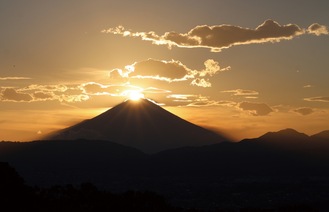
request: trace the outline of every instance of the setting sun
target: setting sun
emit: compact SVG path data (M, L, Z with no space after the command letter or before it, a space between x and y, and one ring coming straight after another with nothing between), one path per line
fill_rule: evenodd
M143 94L139 91L135 91L136 90L132 91L129 91L128 94L128 99L135 101L139 101L139 100L144 98L144 94Z

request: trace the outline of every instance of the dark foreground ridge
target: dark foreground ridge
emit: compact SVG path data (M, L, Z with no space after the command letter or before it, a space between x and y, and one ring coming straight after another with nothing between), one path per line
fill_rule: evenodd
M1 211L28 211L41 212L45 211L52 212L78 211L83 212L106 211L157 211L161 212L170 211L182 211L182 209L170 205L165 198L153 192L146 191L142 192L138 191L128 191L121 193L113 193L108 191L100 190L91 183L84 183L78 186L68 185L58 185L47 188L33 187L26 185L23 180L11 166L7 163L0 162L0 191Z
M305 211L329 210L329 143L326 131L312 136L308 136L291 129L287 129L277 132L268 133L258 138L245 140L237 143L226 142L198 147L185 147L167 150L154 154L147 154L137 149L108 141L88 140L75 140L37 141L24 143L12 142L0 142L0 161L7 161L24 178L29 186L38 186L45 188L55 185L64 186L68 184L78 186L86 182L91 183L99 189L119 193L129 190L140 191L150 191L160 194L173 206L183 208L195 208L207 210L214 209L222 209L239 210L245 208L260 208L268 210L290 207L296 211L307 208L312 210Z
M73 140L77 139L108 140L124 145L137 148L147 153L155 153L163 150L187 146L200 146L218 143L224 141L229 141L225 137L206 129L191 123L169 112L152 102L146 99L142 99L139 101L128 100L93 118L82 122L78 124L45 137L43 140Z

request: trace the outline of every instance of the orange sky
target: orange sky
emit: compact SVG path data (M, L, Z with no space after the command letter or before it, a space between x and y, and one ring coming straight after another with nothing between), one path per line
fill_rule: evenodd
M192 122L218 130L237 140L247 137L257 137L269 131L275 131L286 128L292 128L308 134L314 134L329 129L329 71L328 48L329 40L327 12L329 8L329 3L324 1L276 1L271 3L258 0L244 1L240 0L170 1L159 2L122 0L118 1L48 1L34 0L27 2L14 1L0 2L0 26L2 30L0 37L0 140L32 140L43 134L65 127L96 115L124 101L132 91L141 92L146 97L163 104L166 109Z

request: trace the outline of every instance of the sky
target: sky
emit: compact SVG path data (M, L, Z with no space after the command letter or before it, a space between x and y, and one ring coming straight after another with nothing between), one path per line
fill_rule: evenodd
M147 98L154 100L167 110L191 122L220 132L237 141L246 138L255 138L269 131L292 128L310 135L329 129L329 19L328 15L329 1L319 0L275 0L168 0L164 1L134 0L57 0L0 0L0 140L25 141L36 139L43 135L93 117L126 100L130 93L140 92Z

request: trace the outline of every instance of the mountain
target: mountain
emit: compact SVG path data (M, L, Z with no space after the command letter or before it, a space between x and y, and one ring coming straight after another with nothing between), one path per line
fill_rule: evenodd
M154 191L168 197L172 203L190 208L197 207L218 207L226 208L238 205L242 205L251 207L260 205L266 208L272 205L299 204L305 204L318 205L319 201L328 209L327 205L329 184L329 139L324 138L319 140L313 136L309 136L292 129L286 129L276 132L269 132L257 138L243 140L239 142L224 142L201 146L192 146L169 149L152 154L145 153L137 149L112 142L103 140L63 140L23 142L0 142L0 161L8 162L26 181L30 185L44 186L74 184L89 182L102 189L108 189L113 192L132 190L145 190ZM318 135L326 135L325 132Z
M303 133L301 133L293 129L289 128L275 132L269 132L265 134L258 138L261 139L270 141L281 140L286 140L290 139L291 140L307 140L309 136Z
M240 142L254 142L258 143L262 145L267 145L272 147L279 148L292 149L292 150L300 148L305 148L303 147L313 140L307 135L303 133L301 133L293 129L288 128L275 132L268 132L261 136L257 138L249 139L245 139Z
M311 138L317 139L321 140L319 139L325 140L329 140L329 130L324 130L326 131L323 131L319 133L312 135Z
M86 139L109 140L124 145L137 148L148 153L153 153L168 149L177 148L185 146L200 146L218 143L228 139L216 133L186 121L171 113L147 99L142 99L139 101L128 100L95 117L54 133L42 139L45 140L70 140L82 138Z

